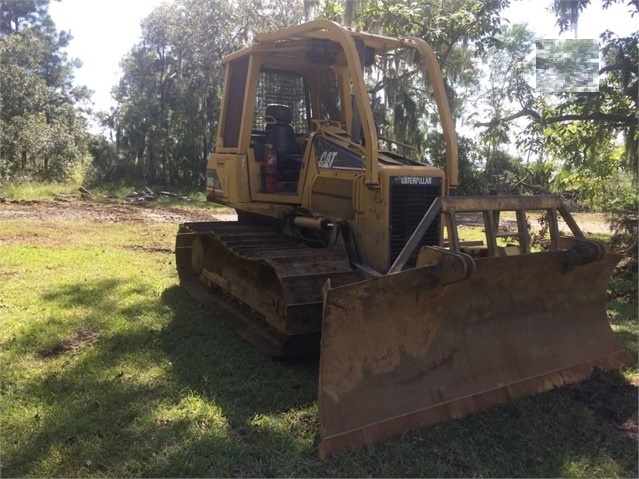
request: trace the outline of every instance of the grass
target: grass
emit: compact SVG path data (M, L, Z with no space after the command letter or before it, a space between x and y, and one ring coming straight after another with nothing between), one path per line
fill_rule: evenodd
M0 197L6 200L25 201L49 200L57 196L66 197L80 197L79 188L83 185L67 183L41 183L24 181L26 182L10 182L0 183ZM136 191L142 191L145 186L137 187L123 185L107 185L100 187L90 187L89 191L97 198L122 198ZM178 194L187 199L168 198L158 198L157 203L162 204L168 203L180 205L190 201L205 202L205 195L199 190L183 191L165 187L155 187L151 189L156 193L165 190Z
M10 183L0 183L0 198L20 200L39 200L45 198L50 198L58 194L65 194L76 193L79 185L76 186L65 183L46 183L22 182Z
M636 419L637 369L598 375L582 384L520 399L465 418L410 433L399 438L323 461L317 459L317 363L311 359L288 363L268 361L197 304L178 285L172 251L177 225L118 222L8 220L0 222L0 379L1 390L0 443L2 476L81 477L271 476L502 477L637 477L637 438L628 422ZM637 353L636 263L627 263L612 279L608 309L613 326L628 349Z

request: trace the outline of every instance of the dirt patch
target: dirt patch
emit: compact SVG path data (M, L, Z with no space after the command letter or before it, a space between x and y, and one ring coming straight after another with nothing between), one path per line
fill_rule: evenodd
M138 251L155 253L159 252L160 253L173 253L173 249L158 247L151 247L139 245L126 245L123 249L134 251Z
M610 234L611 232L609 224L604 215L597 213L571 213L583 233L587 236L590 234ZM457 221L461 225L472 227L484 227L484 223L481 214L470 213L458 215ZM507 212L501 214L500 221L500 230L505 231L517 231L517 222L513 213ZM541 227L539 220L540 214L528 214L528 219L531 229L538 231ZM570 234L570 230L566 223L559 217L559 228L562 233Z
M61 220L75 221L84 220L109 223L118 222L167 223L177 223L193 221L232 220L237 218L232 209L224 209L213 211L195 207L146 205L137 203L127 204L109 200L101 201L78 200L76 201L7 201L0 204L0 219Z
M68 221L86 220L100 222L178 223L193 221L234 221L237 217L234 211L229 208L210 210L196 207L178 206L161 206L145 203L124 203L115 199L107 199L102 201L90 200L40 201L28 200L10 200L0 203L0 219L70 220ZM573 216L584 233L610 233L610 228L603 214L574 213ZM480 215L473 216L468 215L460 218L460 224L468 226L484 226ZM516 220L505 215L501 218L502 228L516 228ZM531 218L531 227L538 227L536 220ZM564 223L560 223L562 230L568 230Z
M83 326L72 333L69 337L58 343L54 344L39 351L39 356L43 359L50 359L61 355L67 353L75 354L98 341L100 335L98 330L91 326Z

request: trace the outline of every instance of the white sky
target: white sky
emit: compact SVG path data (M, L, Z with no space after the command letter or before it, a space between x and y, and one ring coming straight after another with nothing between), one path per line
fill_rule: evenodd
M85 85L94 91L93 101L97 110L106 110L115 105L110 96L111 89L119 82L120 72L119 63L123 56L139 41L141 33L140 22L157 6L163 3L169 3L173 0L63 0L59 2L51 1L49 11L58 30L70 31L73 37L67 51L70 57L80 59L84 66L76 71L75 80L76 85ZM578 38L597 38L604 29L610 29L621 36L637 29L638 18L631 18L624 5L615 5L604 12L599 8L600 1L596 0L582 13L579 21ZM554 17L547 9L553 0L512 0L510 8L506 10L504 17L515 23L526 22L539 38L573 38L572 32L559 36Z
M93 100L97 110L108 110L110 106L115 106L115 102L111 99L110 90L118 83L120 76L120 60L140 39L141 33L140 22L157 6L166 2L162 0L62 0L50 2L49 12L58 30L70 31L73 38L67 50L70 58L79 58L84 65L75 71L75 85L85 85L94 91Z
M593 0L589 6L581 12L578 24L577 34L579 39L598 39L600 34L607 29L616 33L620 36L626 36L639 28L639 17L632 18L628 12L628 7L624 6L625 1L619 4L614 4L604 11L601 7L601 0ZM575 37L571 31L559 36L559 31L555 24L555 19L550 10L553 0L511 0L511 5L505 12L504 17L509 19L511 23L528 23L530 29L535 32L538 38L555 39L571 39Z

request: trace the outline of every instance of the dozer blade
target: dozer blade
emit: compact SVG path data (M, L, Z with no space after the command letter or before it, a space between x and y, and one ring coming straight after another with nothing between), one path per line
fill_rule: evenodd
M632 363L631 355L621 347L608 323L605 307L607 281L621 256L607 253L586 265L574 260L574 252L564 250L520 256L475 259L475 271L465 279L442 285L431 265L325 290L319 386L320 450L321 457L389 438L410 429L457 418L525 394L544 391L587 378L594 368L613 369Z

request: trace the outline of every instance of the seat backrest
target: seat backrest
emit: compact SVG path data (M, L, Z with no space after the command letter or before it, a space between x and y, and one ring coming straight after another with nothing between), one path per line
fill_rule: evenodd
M268 105L264 115L266 126L265 131L268 138L280 155L301 154L301 149L296 140L295 132L290 124L292 117L290 108L284 105Z

